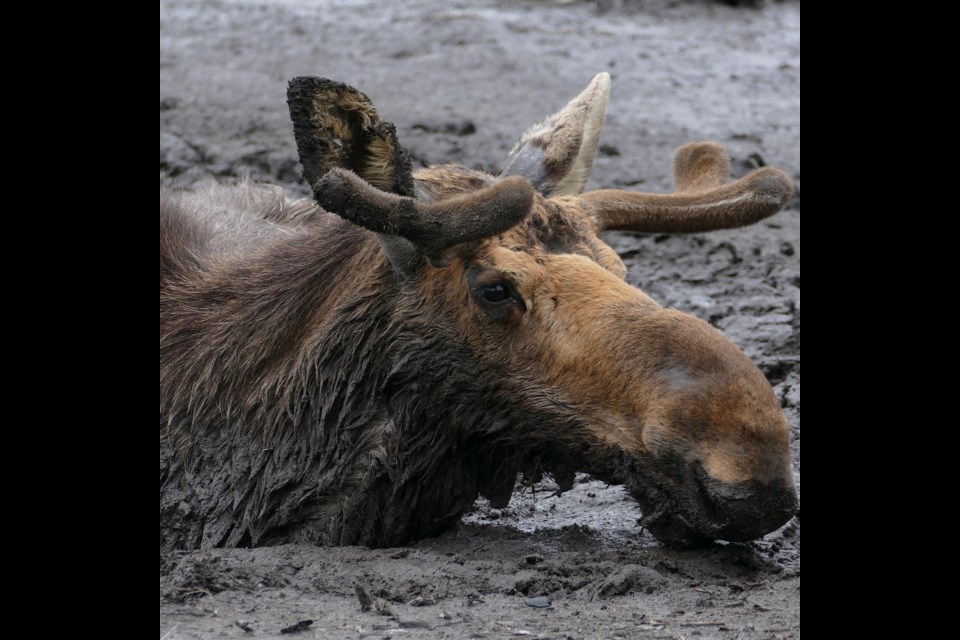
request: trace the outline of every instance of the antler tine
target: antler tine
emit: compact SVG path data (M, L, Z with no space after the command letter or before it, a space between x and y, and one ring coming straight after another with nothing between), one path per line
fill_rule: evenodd
M409 241L423 254L432 258L438 258L444 250L457 244L478 240L504 232L526 218L533 204L534 190L528 180L515 176L502 178L482 190L433 203L424 203L408 197L402 197L377 189L349 170L335 167L314 185L314 199L324 209L367 229L384 235L404 238Z
M783 172L766 166L732 183L724 184L729 172L729 158L720 144L701 142L681 146L675 154L673 166L676 190L673 194L653 194L610 189L592 191L581 196L584 206L592 213L600 229L617 229L653 233L698 232L745 226L775 214L785 206L793 192L792 180Z

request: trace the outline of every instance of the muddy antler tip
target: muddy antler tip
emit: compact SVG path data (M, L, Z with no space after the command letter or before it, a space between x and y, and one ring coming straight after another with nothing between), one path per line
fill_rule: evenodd
M365 190L366 183L352 172L342 168L332 168L313 185L313 189L316 202L323 208L334 213L338 213L344 203L350 199L352 194Z
M768 201L772 204L776 203L781 208L789 202L794 190L793 182L784 171L771 167L764 167L755 171L747 177L748 183L747 188L753 192L756 198Z
M517 223L524 218L532 205L535 195L535 190L528 180L519 176L510 176L498 180L495 184L494 189L501 208L512 213Z
M673 161L673 170L675 185L676 193L698 191L722 185L726 182L730 167L729 157L722 145L714 142L697 142L684 145L676 150Z

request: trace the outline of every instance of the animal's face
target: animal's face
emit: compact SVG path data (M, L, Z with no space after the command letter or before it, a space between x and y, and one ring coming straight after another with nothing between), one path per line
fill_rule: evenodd
M536 445L540 462L597 474L627 485L643 506L646 526L660 538L681 543L716 538L732 540L753 539L779 526L795 513L796 501L788 450L788 425L767 380L740 350L706 323L690 315L663 308L639 290L623 282L625 267L615 252L599 238L597 225L575 197L546 198L537 194L528 219L498 236L455 248L438 267L426 265L417 280L418 292L441 317L454 317L459 334L486 371L498 372L512 392L519 412L528 418L509 439ZM423 187L431 184L428 168L415 176Z
M625 269L617 254L599 238L601 229L626 228L648 231L687 231L743 225L778 211L789 194L791 182L777 170L765 169L726 186L727 160L719 146L705 143L681 147L675 159L676 195L663 196L604 190L578 195L586 180L602 122L609 81L603 73L569 106L524 136L500 179L456 166L431 167L415 173L408 199L387 194L369 185L410 185L403 168L405 157L391 130L366 134L377 140L377 158L394 157L393 162L356 165L361 177L334 168L322 178L308 175L320 205L380 234L382 247L404 282L403 290L454 332L476 360L478 370L498 379L501 392L489 401L509 403L515 432L497 434L508 446L535 451L546 469L558 475L577 470L625 484L644 509L644 523L659 539L686 544L709 539L748 540L779 527L797 511L788 447L788 426L768 381L740 350L709 325L692 316L664 308L623 280ZM323 136L314 114L312 132L299 127L298 138Z

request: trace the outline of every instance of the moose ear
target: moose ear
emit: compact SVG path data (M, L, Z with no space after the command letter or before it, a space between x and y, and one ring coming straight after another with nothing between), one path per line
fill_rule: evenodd
M316 77L295 77L288 84L287 101L293 125L304 178L312 188L330 170L338 167L348 169L379 189L401 195L413 196L414 186L409 153L398 142L394 124L381 121L374 106L366 95L343 83Z
M531 128L523 135L510 154L507 165L501 175L519 175L528 179L541 194L547 196L575 195L580 193L589 178L610 92L610 75L604 71L596 76L582 93L571 101L561 110L543 122Z

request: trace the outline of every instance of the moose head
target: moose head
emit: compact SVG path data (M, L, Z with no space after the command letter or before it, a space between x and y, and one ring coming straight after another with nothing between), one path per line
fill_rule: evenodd
M417 344L416 357L393 352L394 370L420 370L428 380L435 370L458 384L423 384L410 374L382 384L390 411L445 415L429 436L455 438L460 454L475 460L476 489L500 506L509 499L517 473L535 465L554 476L562 488L569 485L576 470L625 486L641 505L645 527L662 541L685 544L715 539L749 540L776 529L796 513L797 501L788 449L789 427L767 379L742 351L703 320L662 306L624 280L626 266L600 235L605 229L654 233L702 232L752 224L781 210L792 194L792 182L782 171L766 167L728 183L729 160L720 144L691 143L677 149L673 161L675 193L662 195L612 189L581 192L589 176L609 96L610 76L602 72L567 106L522 136L498 177L452 164L414 171L392 123L382 122L368 97L351 87L317 77L291 80L288 99L304 174L320 207L376 234L394 294L392 316L401 329L392 344Z

